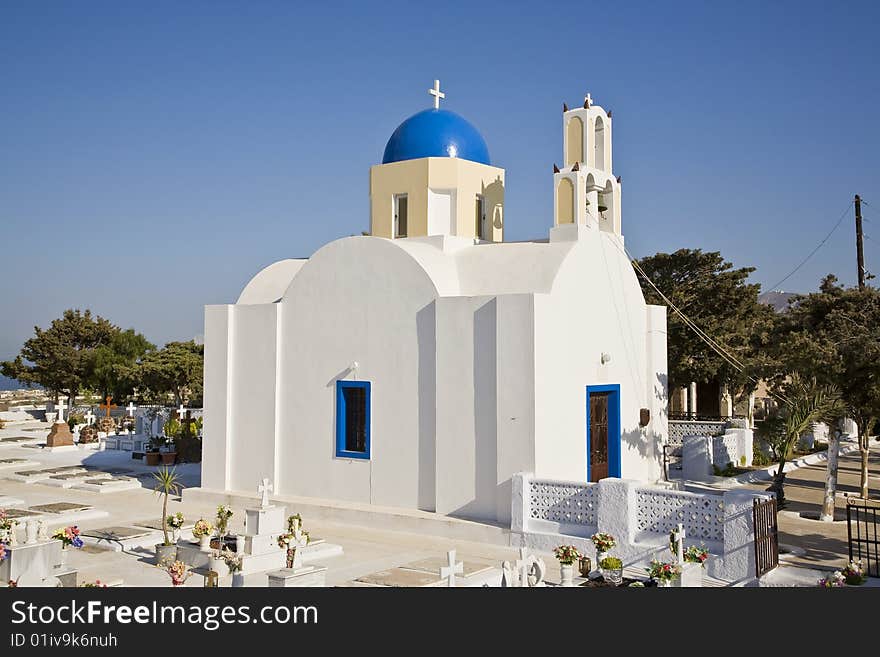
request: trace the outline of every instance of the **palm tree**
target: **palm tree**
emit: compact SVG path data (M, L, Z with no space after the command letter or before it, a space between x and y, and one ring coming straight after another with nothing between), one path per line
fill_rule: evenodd
M179 493L181 486L180 480L173 467L162 466L153 474L156 484L154 489L158 495L163 495L162 526L165 546L170 546L171 542L169 538L167 522L167 507L169 495Z
M783 488L785 476L784 467L795 444L803 434L810 430L814 423L823 422L830 424L844 413L844 407L838 387L831 385L819 385L815 379L805 379L793 374L784 389L784 401L778 414L764 422L761 430L764 438L769 444L778 462L772 485L766 490L776 492L779 508L783 507L785 502Z

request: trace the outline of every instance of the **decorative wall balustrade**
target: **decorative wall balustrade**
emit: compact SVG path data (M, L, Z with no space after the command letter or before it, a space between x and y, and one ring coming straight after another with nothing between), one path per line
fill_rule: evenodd
M705 541L724 541L724 508L722 496L698 494L680 491L670 491L653 488L636 488L636 526L638 531L666 535L676 528L679 523L683 524L688 537Z
M589 483L562 482L545 480L530 480L528 489L529 503L529 518L565 524L595 526L597 522L598 499L596 485Z

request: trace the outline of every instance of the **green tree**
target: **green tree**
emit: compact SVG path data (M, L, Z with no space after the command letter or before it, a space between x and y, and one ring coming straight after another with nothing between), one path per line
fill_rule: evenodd
M92 350L88 362L88 384L98 391L102 399L108 396L121 400L131 395L137 382L137 365L144 356L156 348L145 337L131 329L114 333L108 343L99 346Z
M0 363L0 373L30 386L40 385L55 396L62 394L67 396L71 404L80 390L89 385L90 365L93 351L100 346L108 344L119 329L107 320L98 316L92 317L90 310L68 309L46 329L34 328L34 336L26 341L19 355L13 360Z
M175 405L201 400L203 387L204 346L189 340L189 342L170 342L161 349L146 354L139 364L136 375L139 390L152 398L159 399L168 396L173 396Z
M822 281L819 292L794 298L788 312L783 314L774 342L784 373L796 373L815 378L821 383L832 384L838 387L845 402L847 415L856 422L861 453L861 497L868 498L868 442L870 434L880 416L880 292L875 288L845 288L837 284L837 278L830 274Z
M769 445L777 461L777 469L774 475L774 482L769 489L776 492L781 507L784 503L783 485L785 477L784 468L796 442L817 422L832 424L843 416L844 408L839 389L832 384L819 384L815 378L805 379L798 374L794 374L780 387L779 394L783 401L776 414L763 422L760 429L761 436Z
M670 308L667 315L668 384L670 388L686 386L691 382L706 382L716 379L727 386L736 401L745 397L756 387L756 380L775 370L766 348L772 338L776 315L770 306L757 302L761 286L747 282L754 268L749 267L736 269L717 252L705 252L699 249L681 249L671 254L661 253L640 259L636 262L663 294L704 333L723 346L744 369L733 365L696 334L679 315ZM638 277L648 304L667 305L665 299L642 277Z

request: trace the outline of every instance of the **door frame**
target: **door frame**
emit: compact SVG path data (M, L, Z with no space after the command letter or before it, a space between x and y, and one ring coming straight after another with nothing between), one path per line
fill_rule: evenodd
M586 481L590 482L590 393L609 393L608 420L608 477L621 478L621 427L620 404L620 384L604 384L600 385L586 385Z

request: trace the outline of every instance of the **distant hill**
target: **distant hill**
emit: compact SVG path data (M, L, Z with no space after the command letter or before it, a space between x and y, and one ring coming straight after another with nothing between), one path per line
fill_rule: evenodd
M0 374L0 391L16 390L27 387L20 383L16 380L5 377Z
M772 306L776 312L781 312L786 310L789 304L789 300L798 295L799 293L779 291L778 289L760 294L758 298L759 302Z

